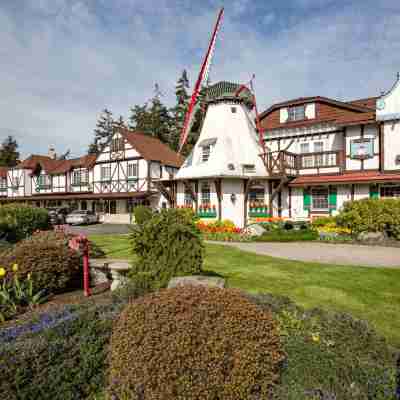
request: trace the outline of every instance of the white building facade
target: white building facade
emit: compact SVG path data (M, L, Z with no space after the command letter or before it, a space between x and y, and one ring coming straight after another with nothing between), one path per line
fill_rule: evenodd
M250 94L242 91L236 96L238 85L221 82L212 87L206 115L198 141L191 156L186 160L176 176L177 183L177 205L193 207L200 217L207 221L229 219L241 228L252 222L266 220L273 216L291 219L308 219L324 215L335 215L345 202L368 197L400 197L400 85L398 80L391 90L382 96L346 102L320 97L301 98L273 105L260 115L260 129L256 129L253 113L249 102Z

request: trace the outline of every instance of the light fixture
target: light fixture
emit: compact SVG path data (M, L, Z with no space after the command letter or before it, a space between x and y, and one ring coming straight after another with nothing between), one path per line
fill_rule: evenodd
M236 194L234 193L231 194L231 199L232 203L235 203L236 199Z

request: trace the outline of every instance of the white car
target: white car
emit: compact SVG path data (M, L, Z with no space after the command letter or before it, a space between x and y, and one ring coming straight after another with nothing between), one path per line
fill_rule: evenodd
M86 224L97 223L98 221L98 216L92 211L84 210L80 210L82 211L74 211L67 215L66 218L65 222L68 224L73 225L81 225Z

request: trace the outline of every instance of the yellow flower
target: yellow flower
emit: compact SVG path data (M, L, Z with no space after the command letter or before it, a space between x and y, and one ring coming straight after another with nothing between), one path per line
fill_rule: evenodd
M315 342L319 342L320 341L320 337L318 333L315 333L314 335L314 333L310 336L312 336L312 340Z
M0 278L6 275L6 270L4 268L0 267Z
M13 264L12 268L13 272L17 272L18 270L18 264L14 263L16 264Z

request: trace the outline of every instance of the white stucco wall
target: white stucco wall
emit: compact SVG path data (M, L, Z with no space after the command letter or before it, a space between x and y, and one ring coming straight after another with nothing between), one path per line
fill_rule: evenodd
M222 202L221 206L222 210L222 219L226 219L230 220L234 222L236 226L240 227L244 227L244 185L243 180L236 180L224 179L221 184L222 194ZM232 202L231 197L232 194L234 194L236 198L235 202Z
M400 162L396 162L396 157L400 155L400 121L386 121L383 126L384 144L384 170L400 170Z

